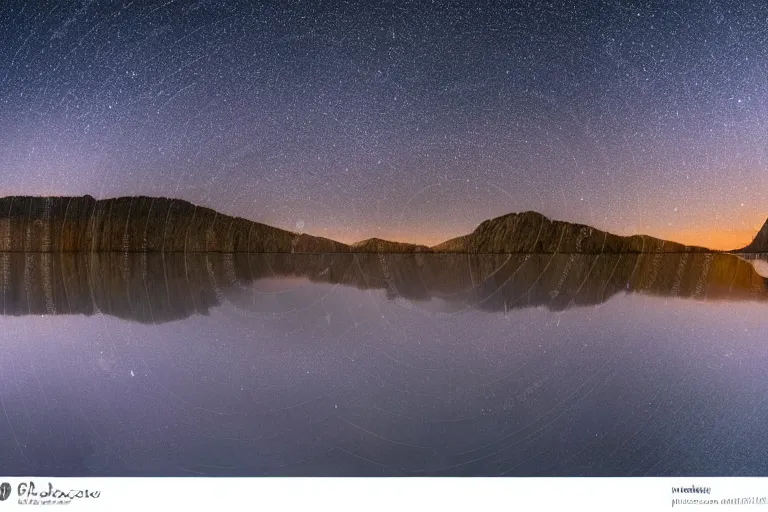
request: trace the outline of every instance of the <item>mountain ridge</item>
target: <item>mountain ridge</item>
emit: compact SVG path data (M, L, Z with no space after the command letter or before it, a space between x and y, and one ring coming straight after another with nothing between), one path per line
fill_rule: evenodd
M372 238L349 244L318 236L290 231L239 217L230 216L183 199L145 196L127 196L97 200L90 195L45 197L29 196L11 196L0 198L0 251L49 252L93 251L146 252L362 253L472 253L483 254L530 253L583 253L588 254L710 252L723 252L697 246L690 246L645 235L620 236L587 225L551 219L535 211L511 213L483 221L470 233L430 246ZM768 221L755 241L768 243Z

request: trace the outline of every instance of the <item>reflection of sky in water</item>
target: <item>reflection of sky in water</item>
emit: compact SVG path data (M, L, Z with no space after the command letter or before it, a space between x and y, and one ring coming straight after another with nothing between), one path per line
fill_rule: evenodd
M751 262L756 272L760 275L764 277L768 277L768 260L756 259Z
M462 309L436 298L426 303L386 299L384 290L361 290L345 286L272 279L245 286L208 315L157 325L132 324L106 315L0 317L0 374L2 472L67 475L665 475L768 475L768 351L764 304L749 302L704 302L621 293L599 306L552 312L540 307L493 313Z

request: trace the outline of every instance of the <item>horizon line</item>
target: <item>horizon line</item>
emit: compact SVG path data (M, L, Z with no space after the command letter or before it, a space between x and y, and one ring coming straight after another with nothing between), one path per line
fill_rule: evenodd
M53 198L89 198L97 202L113 200L143 198L185 202L197 208L206 208L212 210L221 215L232 217L282 230L298 236L305 235L328 240L345 245L351 246L372 240L380 240L385 242L409 245L422 246L430 249L456 238L472 234L482 223L499 219L512 215L535 214L551 222L560 222L592 228L609 234L626 238L633 237L646 237L691 247L701 248L713 252L738 253L761 253L760 251L754 252L744 251L754 240L761 228L757 228L755 234L738 249L717 249L702 245L691 244L660 236L649 235L642 232L624 235L590 224L551 217L536 210L529 209L517 211L513 211L483 220L477 223L471 231L458 234L432 244L425 242L408 242L401 239L391 239L372 236L364 238L351 242L344 242L338 239L323 235L316 235L305 232L298 232L293 229L284 228L258 220L237 215L224 213L214 207L201 205L189 199L159 195L155 196L143 194L133 195L118 195L109 197L97 198L90 194L82 194L80 195L7 195L0 198L0 200L19 198L36 198L40 199ZM767 216L764 226L768 225L768 218ZM356 251L360 253L365 251Z

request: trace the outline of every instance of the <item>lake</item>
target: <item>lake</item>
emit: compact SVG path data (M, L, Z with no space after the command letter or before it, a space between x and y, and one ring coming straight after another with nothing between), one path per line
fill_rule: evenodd
M768 286L753 262L725 254L578 255L290 254L0 253L0 472L7 475L86 476L705 476L768 475Z

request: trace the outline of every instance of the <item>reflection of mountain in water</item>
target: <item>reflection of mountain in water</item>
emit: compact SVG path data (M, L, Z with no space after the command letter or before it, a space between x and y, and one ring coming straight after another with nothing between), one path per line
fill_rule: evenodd
M181 319L196 314L206 314L245 286L266 278L303 278L314 282L343 285L368 290L384 290L389 299L398 297L412 301L423 301L435 298L456 305L489 311L504 311L517 308L544 306L554 311L576 306L597 305L622 292L702 300L768 300L767 280L759 275L748 261L726 254L694 254L556 255L540 254L518 255L417 254L329 254L325 255L247 254L0 253L0 311L6 315L83 314L101 313L143 323L159 323Z

